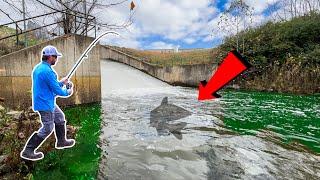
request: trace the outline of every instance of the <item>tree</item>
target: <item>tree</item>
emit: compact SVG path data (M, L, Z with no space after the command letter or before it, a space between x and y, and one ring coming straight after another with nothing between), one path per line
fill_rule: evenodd
M135 3L131 2L131 7L129 13L128 19L124 23L118 24L110 24L102 19L98 18L94 13L95 10L101 9L105 10L127 2L130 0L120 0L111 2L103 0L50 0L46 1L38 0L29 0L32 4L37 6L39 5L48 10L47 13L54 12L59 12L54 14L50 14L50 18L54 17L52 19L60 25L51 30L53 31L58 28L63 29L64 34L72 33L79 34L83 34L87 35L87 32L94 28L99 28L97 29L105 28L111 30L126 28L132 24L132 17L134 13L134 4ZM19 7L17 7L14 0L3 0L16 10L22 12ZM39 24L46 25L43 20L41 24L37 19L32 19ZM27 12L28 17L33 17L31 15Z
M319 12L320 8L320 0L281 0L277 1L277 6L274 6L278 9L280 9L280 11L278 11L274 8L270 10L275 11L274 19L278 20L285 21L289 20L295 17L298 17L306 15L310 13L311 12Z
M239 36L240 30L246 31L246 30L250 25L252 22L252 16L253 8L251 8L243 1L245 0L232 0L229 7L224 11L220 17L220 20L218 24L220 30L236 36L236 48L239 52L239 41L240 37ZM245 41L243 36L242 39L242 50L244 54L245 48ZM236 29L236 31L233 30Z

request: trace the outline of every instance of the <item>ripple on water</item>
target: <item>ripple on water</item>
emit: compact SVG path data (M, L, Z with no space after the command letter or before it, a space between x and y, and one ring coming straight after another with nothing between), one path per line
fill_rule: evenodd
M197 90L192 88L172 87L164 83L146 76L140 72L118 64L110 63L102 63L102 80L102 104L104 112L103 117L101 140L101 148L109 153L103 155L100 162L99 179L107 177L111 179L237 179L304 179L308 178L315 179L320 179L319 167L320 157L313 152L320 152L320 135L319 102L313 97L300 97L270 93L229 91L221 92L222 98L217 100L202 102L197 101ZM168 131L159 134L155 127L150 126L150 112L161 104L163 97L168 97L169 102L189 111L193 115L171 122L166 122L170 125L183 122L188 124L181 131L181 140ZM111 78L121 76L121 83L115 81ZM311 149L313 153L304 150L303 148ZM303 149L295 148L302 145Z

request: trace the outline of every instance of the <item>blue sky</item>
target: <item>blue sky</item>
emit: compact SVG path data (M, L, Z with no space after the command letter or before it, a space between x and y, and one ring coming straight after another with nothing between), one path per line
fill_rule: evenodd
M210 48L214 46L215 46L221 42L221 38L206 42L199 41L195 41L195 42L191 44L185 43L186 42L179 40L181 39L175 40L165 39L163 36L155 35L148 36L150 37L140 39L141 43L142 41L142 46L147 48L148 50L148 45L154 42L160 41L165 42L169 44L174 44L178 46L180 47L178 48L183 48L187 49L192 48ZM217 8L218 10L222 12L225 8L225 6L228 1L226 0L222 0L209 4L209 7ZM217 16L215 13L209 15L209 20L214 18Z
M116 30L123 36L119 37L110 37L101 43L106 44L139 49L143 49L184 48L210 48L219 45L224 37L234 33L234 28L229 28L230 31L223 30L218 26L219 18L224 9L229 6L231 0L133 0L136 5L133 16L133 23L126 29ZM252 18L253 22L251 26L256 26L274 18L275 12L279 11L278 0L244 0L250 7L254 7ZM129 0L121 4L107 9L99 8L93 11L93 15L97 17L100 22L112 24L121 24L127 20L130 14L129 5L132 0ZM52 11L50 9L43 7L39 4L34 4L34 0L26 0L28 15L32 16ZM0 5L15 19L21 19L21 14L7 7L6 3L0 1ZM4 14L0 14L0 21L3 23L10 21ZM14 1L17 7L22 6L18 1ZM107 2L104 0L98 0L102 4ZM50 3L50 0L44 0L45 3ZM93 36L95 32L90 32L89 35ZM101 29L102 32L108 29Z
M234 30L228 31L223 31L218 25L220 15L230 4L231 0L146 0L137 0L135 1L136 6L133 23L128 29L120 31L127 39L116 38L112 38L104 43L120 46L142 49L152 49L173 48L177 47L182 48L209 48L218 46L224 37L234 33ZM250 7L254 7L251 26L256 26L274 18L274 13L279 10L277 4L278 0L244 0ZM113 11L109 11L115 18L111 21L118 22L114 19L125 19L126 15L128 15L127 6L123 6L124 10L119 7Z

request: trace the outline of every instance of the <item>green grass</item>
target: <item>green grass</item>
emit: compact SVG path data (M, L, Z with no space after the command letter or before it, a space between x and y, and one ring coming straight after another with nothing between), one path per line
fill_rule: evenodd
M100 130L100 122L101 108L100 104L94 104L90 105L69 108L64 111L68 124L75 126L80 126L80 128L76 135L76 145L69 149L62 150L58 150L54 149L50 153L46 154L44 159L39 162L35 165L35 169L33 173L33 179L57 179L61 180L66 179L95 179L97 175L98 169L98 165L101 151L97 144L99 140Z
M0 41L0 56L16 51L21 49L24 48L24 34L18 36L19 40L19 44L17 44L16 37L16 36L5 39ZM0 38L5 37L10 35L14 35L16 32L16 30L12 28L4 26L2 27L0 27ZM33 32L29 32L28 34L27 32L27 46L32 46L40 43L42 40L36 38L33 34Z

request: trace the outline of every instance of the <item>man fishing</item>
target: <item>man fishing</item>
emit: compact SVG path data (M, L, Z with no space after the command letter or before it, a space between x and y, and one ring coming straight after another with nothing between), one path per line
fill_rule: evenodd
M23 150L20 154L21 157L25 159L34 161L42 159L44 156L42 152L35 152L41 145L51 134L54 130L56 140L55 147L59 149L69 148L75 145L75 139L66 139L66 122L64 114L56 103L56 97L70 97L73 92L73 86L68 77L66 77L59 81L57 79L57 74L52 67L57 63L58 59L62 54L58 52L55 47L50 45L43 48L42 53L42 60L39 64L34 67L32 74L32 102L33 110L38 112L40 116L42 127L38 131L34 132L28 140Z

